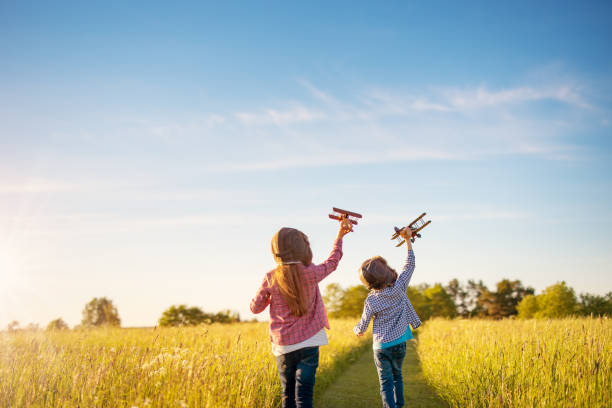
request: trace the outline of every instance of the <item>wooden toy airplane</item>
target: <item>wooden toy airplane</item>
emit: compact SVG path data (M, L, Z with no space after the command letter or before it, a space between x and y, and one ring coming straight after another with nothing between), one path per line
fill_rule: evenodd
M348 211L333 207L334 214L329 214L329 218L337 220L341 222L345 220L351 223L351 232L353 230L352 225L357 225L358 221L350 217L358 218L362 218L362 215L357 213Z
M401 237L400 232L406 228L410 228L412 231L412 235L411 242L414 243L416 237L421 238L421 234L417 233L425 227L431 223L431 220L424 222L426 221L422 218L427 214L423 212L420 216L413 221L406 227L400 228L394 226L395 232L390 239L396 239L400 242L395 246L399 247L406 241Z

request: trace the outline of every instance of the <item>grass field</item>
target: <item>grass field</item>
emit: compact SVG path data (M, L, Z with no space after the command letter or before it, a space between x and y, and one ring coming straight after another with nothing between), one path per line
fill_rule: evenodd
M266 323L242 323L240 324L203 326L192 328L136 329L100 329L76 331L20 331L12 333L0 333L0 407L268 407L279 407L281 391L274 358L271 353ZM317 393L321 392L352 362L357 359L370 344L370 338L358 338L351 333L355 320L331 320L330 345L321 348L320 365L317 376Z
M574 318L560 320L515 320L495 321L473 320L455 321L435 320L429 321L420 329L418 351L425 378L452 407L612 407L612 320L595 318Z
M58 331L21 331L0 333L0 407L278 407L280 403L280 384L268 339L266 323L241 323L187 328L141 329L105 329ZM612 319L577 318L560 320L507 321L461 320L434 320L426 322L418 331L418 354L423 376L429 385L452 407L612 407ZM378 385L371 355L371 337L358 338L351 333L356 320L331 320L330 345L322 347L315 394L325 406L331 406L335 394L356 394L351 387L366 391L372 401L379 401ZM437 395L423 396L425 387L416 357L407 358L407 387L414 387L409 397L414 404L437 406ZM336 383L337 393L324 393L344 373L345 379Z

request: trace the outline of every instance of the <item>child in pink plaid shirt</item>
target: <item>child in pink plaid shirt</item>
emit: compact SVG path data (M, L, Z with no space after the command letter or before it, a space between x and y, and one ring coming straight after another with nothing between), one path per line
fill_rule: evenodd
M342 256L342 239L352 228L346 219L341 225L330 256L326 261L318 265L312 264L312 254L307 236L298 230L291 228L283 228L276 233L272 240L272 253L278 267L266 274L262 283L250 304L250 308L253 313L261 313L269 304L270 308L270 338L272 345L272 351L276 358L283 391L282 400L283 408L296 407L311 408L312 404L315 377L319 356L319 346L328 344L325 328L330 329L318 284L323 279L336 269Z

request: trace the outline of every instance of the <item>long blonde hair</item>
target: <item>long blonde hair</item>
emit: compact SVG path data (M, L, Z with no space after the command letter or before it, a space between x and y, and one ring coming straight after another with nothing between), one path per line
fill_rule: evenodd
M271 250L277 264L273 274L273 280L275 284L278 284L281 294L288 305L293 315L302 316L308 312L307 306L308 302L307 295L304 288L302 276L302 266L307 266L311 264L312 260L312 254L307 236L297 229L289 228L282 228L273 236L271 244Z

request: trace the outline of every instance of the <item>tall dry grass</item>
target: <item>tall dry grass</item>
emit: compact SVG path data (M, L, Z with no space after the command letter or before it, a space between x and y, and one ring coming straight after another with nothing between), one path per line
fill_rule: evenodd
M438 393L454 407L612 407L612 320L604 318L571 318L558 320L500 321L469 320L429 320L419 332L418 352L425 377Z
M270 351L266 323L241 323L229 325L216 325L187 328L127 329L98 329L77 331L29 332L0 333L0 407L279 407L281 391L274 358ZM352 333L353 320L347 321L331 321L330 344L321 348L316 392L321 392L342 370L345 365L362 353L369 339L358 339Z

